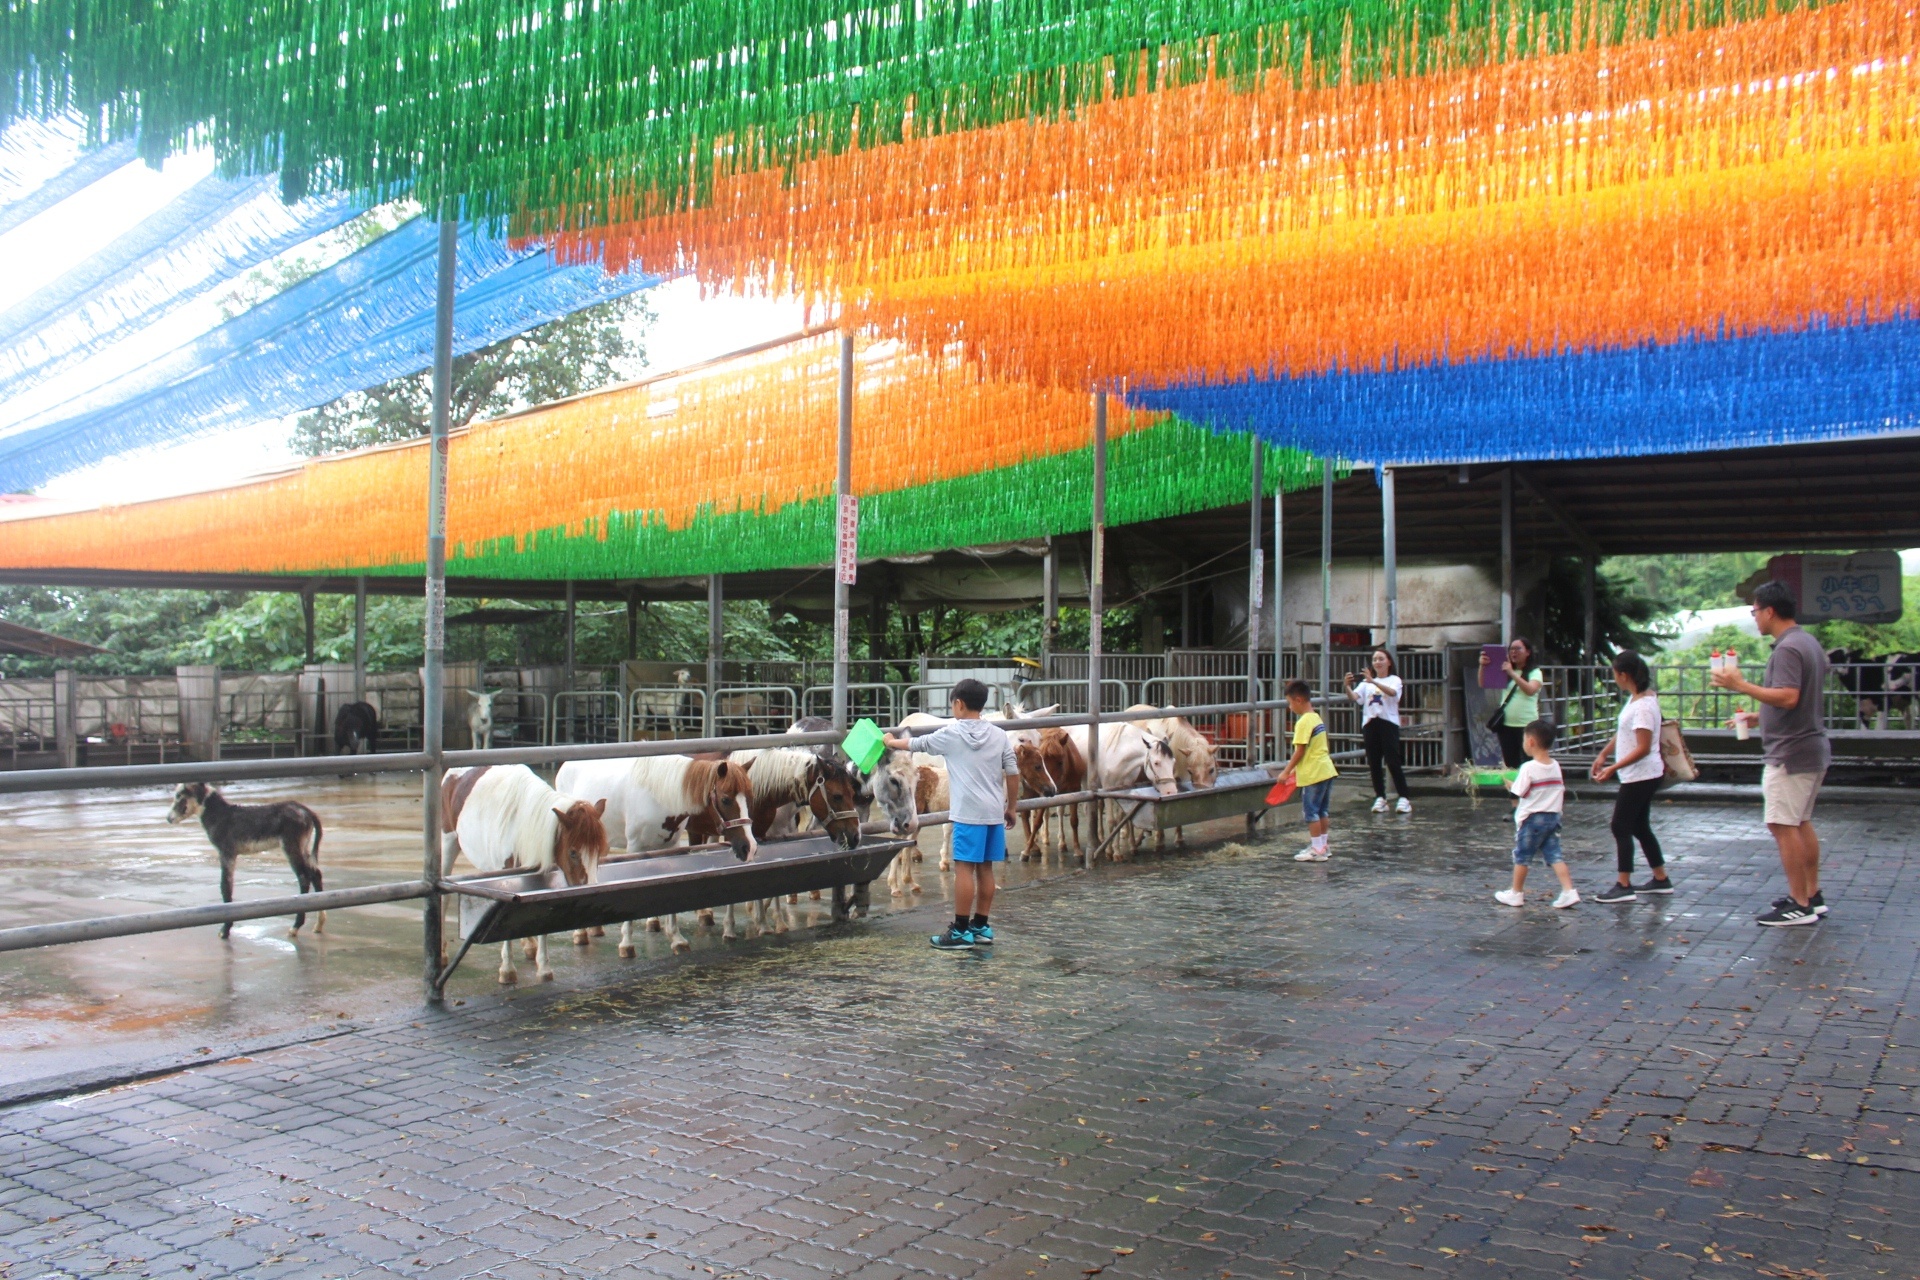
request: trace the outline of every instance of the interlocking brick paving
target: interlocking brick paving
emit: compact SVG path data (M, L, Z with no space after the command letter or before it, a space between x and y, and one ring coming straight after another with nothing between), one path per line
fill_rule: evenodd
M1916 965L1915 807L1838 805L1823 812L1832 918L1816 929L1758 931L1750 919L1780 888L1756 804L1658 807L1680 892L1668 902L1509 911L1489 899L1506 877L1504 806L1433 801L1410 822L1338 810L1333 863L1295 864L1296 828L1240 845L1045 883L1001 898L994 954L946 956L925 947L934 909L682 960L644 962L587 988L486 992L486 963L445 1012L0 1116L0 1252L9 1280L52 1275L860 1277L1567 1276L1913 1276L1920 1268L1916 1026L1905 1008ZM1589 891L1610 867L1603 805L1571 806L1568 848Z

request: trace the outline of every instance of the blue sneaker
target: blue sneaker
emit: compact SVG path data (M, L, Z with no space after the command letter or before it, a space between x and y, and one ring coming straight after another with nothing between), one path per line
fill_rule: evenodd
M994 941L993 931L991 925L974 926L970 931L976 945L991 946Z
M950 926L945 932L929 936L929 942L932 947L939 950L952 951L971 949L975 944L975 935L972 930L955 928Z

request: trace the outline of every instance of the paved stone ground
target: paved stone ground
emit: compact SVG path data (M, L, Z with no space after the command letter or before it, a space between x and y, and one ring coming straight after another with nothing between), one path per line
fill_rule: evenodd
M969 1277L1638 1276L1912 1276L1920 1267L1920 1125L1915 1118L1919 1031L1905 1006L1916 968L1915 810L1853 805L1824 812L1833 917L1817 929L1757 931L1749 919L1779 888L1756 805L1659 807L1681 892L1667 903L1510 912L1487 899L1505 877L1502 811L1426 802L1412 823L1340 809L1332 864L1295 865L1296 834L1042 885L1002 898L996 954L952 957L925 948L932 910L645 968L646 980L480 996L437 1014L0 1116L0 1275L315 1276ZM1605 877L1604 807L1572 808L1569 847L1588 889Z

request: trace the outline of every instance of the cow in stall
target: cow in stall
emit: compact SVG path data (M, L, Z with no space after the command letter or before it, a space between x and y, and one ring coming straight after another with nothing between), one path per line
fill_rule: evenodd
M517 868L541 872L560 871L569 887L593 883L609 848L604 822L606 800L586 801L549 787L525 766L486 766L449 770L442 782L442 872L448 874L461 853L481 873ZM545 935L522 941L541 981L553 980ZM502 943L498 981L504 985L518 981L509 943ZM584 931L575 931L575 942L584 941Z
M1872 658L1845 647L1826 651L1833 677L1855 698L1858 728L1877 728L1886 720L1897 716L1908 730L1916 727L1916 710L1920 710L1920 689L1916 686L1920 671L1920 654L1898 652Z

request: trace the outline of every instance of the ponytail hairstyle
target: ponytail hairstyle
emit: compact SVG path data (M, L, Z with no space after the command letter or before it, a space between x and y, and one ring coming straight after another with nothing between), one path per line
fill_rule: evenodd
M1611 659L1612 671L1625 676L1633 685L1636 693L1653 691L1654 684L1651 672L1644 658L1635 651L1630 649L1620 651Z

